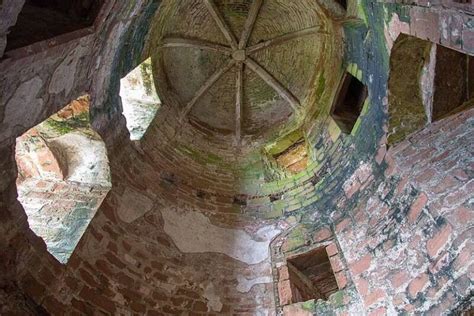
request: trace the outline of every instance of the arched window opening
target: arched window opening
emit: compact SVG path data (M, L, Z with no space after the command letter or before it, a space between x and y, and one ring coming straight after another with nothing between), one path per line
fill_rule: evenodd
M10 30L7 40L6 52L56 37L60 35L72 32L92 26L97 16L104 1L102 0L91 0L87 1L81 0L26 0L21 12L18 17L17 22Z
M25 209L30 227L37 235L43 238L50 253L61 263L66 263L71 255L85 230L111 187L110 178L110 173L105 144L97 133L91 129L89 118L89 96L84 96L72 102L64 108L43 122L29 130L16 140L16 158L18 169L17 187L18 193L18 199Z
M120 95L122 100L123 114L127 121L127 127L130 133L131 140L137 140L141 139L152 122L157 112L161 105L161 102L156 90L152 72L151 58L149 58L129 73L121 80L120 89Z

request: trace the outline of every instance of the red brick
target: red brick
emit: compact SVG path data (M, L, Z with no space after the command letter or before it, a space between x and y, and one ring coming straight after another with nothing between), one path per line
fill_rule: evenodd
M317 242L322 241L328 239L331 237L332 237L332 233L330 229L326 228L322 228L315 232L313 240Z
M289 274L288 267L285 265L278 268L279 278L280 281L287 280L289 279Z
M408 282L410 280L409 275L406 271L400 271L390 276L390 281L394 289L397 289Z
M368 295L364 296L364 303L366 308L368 308L372 305L381 300L384 298L386 293L381 289L379 288L374 291L369 293Z
M368 281L363 278L359 278L361 279L357 279L355 282L357 289L360 295L364 296L367 295L369 286Z
M422 39L428 40L435 43L438 43L440 39L439 24L439 16L437 12L433 12L426 10L415 8L410 11L411 19L411 34Z
M384 307L380 307L376 309L368 314L370 316L383 316L387 315L387 312L385 308Z
M286 280L278 282L278 290L280 302L281 305L287 305L291 303L292 301L292 295L291 284L289 280Z
M337 232L341 232L345 230L351 223L351 220L349 218L345 218L336 225L336 230Z
M448 220L454 225L461 227L473 222L474 222L474 211L471 209L467 208L463 206L461 206L450 212L447 216Z
M369 254L367 254L357 261L352 264L351 266L351 270L352 272L355 276L360 274L369 269L372 261L372 256Z
M337 273L336 272L335 276L337 284L339 289L344 289L346 286L348 282L345 272L346 271L341 271Z
M473 247L469 245L467 245L462 249L453 263L453 267L454 271L458 272L470 266L473 262L474 254Z
M382 145L378 150L375 159L376 161L379 166L382 162L386 154L387 150L387 149L386 145Z
M116 308L114 302L113 302L102 295L97 291L89 288L88 287L84 287L81 291L79 295L85 301L94 305L108 312L114 313Z
M361 186L361 184L360 182L355 180L347 187L345 187L345 193L348 199L349 197L349 199L357 192L358 192Z
M41 301L41 300L44 296L46 294L46 290L44 286L40 283L32 276L29 274L24 278L26 279L22 281L22 287L26 294L30 297L36 301Z
M341 260L339 256L334 256L330 258L331 269L332 267L333 272L338 272L344 269L344 267Z
M414 223L418 217L428 200L428 198L426 194L422 192L417 198L411 206L409 211L408 214L408 220L410 223Z
M328 256L330 257L335 255L338 254L338 249L336 244L334 243L332 243L326 247L326 251Z
M288 306L285 306L283 309L283 316L311 316L312 314L310 311L306 310L301 307L297 305L292 305Z
M429 282L429 278L428 274L424 273L419 276L410 282L409 286L408 287L408 291L412 298L415 298L419 292L423 290L428 284Z
M452 231L452 227L449 225L444 225L432 238L427 241L427 247L428 253L430 257L435 258L438 254L446 245L448 241L451 236Z
M426 169L421 172L418 173L415 178L415 181L419 183L424 183L429 182L432 178L436 176L436 174L437 174L435 169L429 168L431 169Z

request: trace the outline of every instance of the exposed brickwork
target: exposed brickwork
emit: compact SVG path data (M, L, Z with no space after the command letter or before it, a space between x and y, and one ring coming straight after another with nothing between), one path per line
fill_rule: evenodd
M347 12L330 8L329 14L344 22L346 55L341 68L342 50L336 37L320 67L326 72L318 80L323 88L314 90L319 107L305 123L309 159L305 171L274 181L266 180L263 164L255 152L237 152L226 140L210 138L207 132L179 122L179 104L165 104L139 144L130 142L118 97L118 80L148 57L144 48L148 20L159 6L157 2L137 0L125 3L111 0L104 5L104 12L96 30L79 38L75 37L0 62L0 251L0 313L91 315L95 313L153 315L248 315L285 313L289 315L331 314L344 315L428 314L441 315L465 306L470 296L473 266L472 219L472 110L439 121L411 135L395 147L387 147L387 108L388 50L401 31L472 54L471 6L447 1L420 1L413 5L364 1L359 6L348 0ZM106 142L114 186L95 216L67 265L61 265L48 254L45 243L29 229L26 215L16 197L15 138L87 90L92 97L92 124ZM325 301L311 301L290 305L289 271L285 267L285 258L320 246L325 246L339 290ZM338 81L335 69L347 70L368 86L369 98L350 135L345 135L321 113L327 113ZM187 239L186 248L172 231L191 215L195 221L179 233ZM340 27L328 24L328 33ZM272 238L271 253L264 255ZM238 161L241 156L251 161Z
M463 283L463 278L471 272L473 263L467 254L473 251L472 244L468 242L463 244L464 236L472 234L468 221L461 222L455 219L454 213L469 217L466 206L469 199L469 194L459 195L460 200L450 203L443 198L455 192L464 191L469 185L469 181L457 181L447 185L445 178L437 172L444 170L468 170L472 153L467 150L472 131L469 127L472 123L472 109L435 124L414 135L410 139L391 149L388 154L392 157L395 165L392 177L378 187L375 196L367 197L367 203L362 202L360 207L368 215L358 223L349 225L346 229L338 233L343 252L351 266L351 273L368 310L375 312L380 309L391 310L398 312L446 312L456 304L453 295L464 297L469 296L469 289ZM442 156L434 166L437 171L434 176L423 178L417 176L430 171L433 165L425 161L434 156ZM377 211L388 205L388 213L374 222L370 219L380 215ZM446 139L457 139L456 143L439 147L435 144L441 143ZM428 151L430 148L436 150L432 154L420 157L419 152ZM397 297L397 304L387 297ZM408 181L399 180L406 177Z

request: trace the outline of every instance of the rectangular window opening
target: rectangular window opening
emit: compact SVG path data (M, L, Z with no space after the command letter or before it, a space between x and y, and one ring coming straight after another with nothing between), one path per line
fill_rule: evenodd
M288 270L292 293L292 303L302 302L314 299L320 299L327 300L330 295L338 291L338 286L325 246L294 257L287 259Z
M432 117L432 121L436 121L445 117L449 116L473 106L473 102L468 102L474 100L474 57L468 55L439 45L438 44L436 52L436 68L435 70Z
M365 101L368 95L367 87L355 77L349 73L346 73L340 85L339 90L334 103L331 115L343 133L350 134L354 126L361 113Z
M68 33L92 26L98 14L103 3L103 0L93 0L89 1L75 0L27 0L18 16L17 23L8 32L6 52L24 47Z

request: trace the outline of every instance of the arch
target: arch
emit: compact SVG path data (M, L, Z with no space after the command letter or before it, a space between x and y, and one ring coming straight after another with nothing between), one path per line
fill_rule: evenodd
M71 255L85 230L111 187L110 180L110 173L105 145L99 135L91 129L89 121L89 96L84 96L72 102L55 114L17 138L15 156L18 168L17 188L19 201L25 209L31 230L45 241L49 252L61 263L66 263Z
M151 58L148 58L124 77L120 80L120 94L122 102L123 114L127 121L127 127L130 133L131 140L137 140L141 139L152 122L157 112L161 105L160 99L156 91L152 73Z

